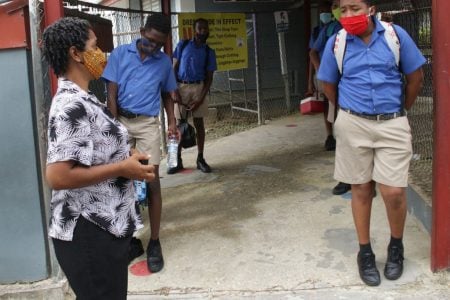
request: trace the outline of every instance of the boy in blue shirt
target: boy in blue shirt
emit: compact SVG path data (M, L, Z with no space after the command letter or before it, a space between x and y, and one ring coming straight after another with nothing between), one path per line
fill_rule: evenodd
M176 94L177 85L171 63L170 58L160 50L165 43L171 30L170 19L164 15L155 13L147 18L145 26L141 30L141 37L129 44L119 46L111 53L105 70L102 76L107 83L108 99L108 106L112 113L128 130L131 146L136 148L139 152L150 154L149 164L154 164L155 180L148 182L149 200L149 214L151 235L147 249L147 262L149 270L154 273L159 271L163 268L164 262L159 237L159 233L162 205L159 171L160 157L160 126L159 115L162 95L163 102L168 118L168 135L178 135L174 113L174 101L177 101ZM139 240L133 238L130 250L138 249L135 254L130 253L130 260L142 254L143 250Z
M208 97L207 95L213 80L213 74L217 67L215 51L206 44L209 34L208 20L200 18L194 21L194 38L191 40L183 40L178 43L173 55L173 66L175 70L179 88L180 98L180 103L176 103L175 110L177 119L187 118L188 112L192 112L193 120L197 136L197 144L198 154L196 163L198 169L205 173L211 172L211 168L206 162L203 156L205 139L205 132L204 119L208 114ZM181 154L182 147L178 146L178 163L176 167L168 169L167 174L173 174L183 169Z
M329 100L334 103L338 101L340 109L334 125L337 143L335 169L334 176L337 180L350 183L352 191L352 211L360 248L357 258L360 277L367 285L375 286L381 283L370 241L370 218L374 183L378 183L380 192L385 204L391 233L387 259L384 270L384 275L387 279L394 280L398 279L403 271L404 250L402 241L407 209L405 188L408 181L409 163L412 155L411 132L404 110L411 108L421 88L423 80L422 66L426 61L411 38L401 27L393 25L400 44L399 65L396 64L395 55L389 46L384 34L386 28L374 17L375 11L372 0L340 0L341 15L340 22L347 32L346 47L341 75L334 51L336 38L332 38L328 41L322 57L318 77L323 83L325 92ZM405 75L406 83L403 88L402 75Z
M340 16L339 0L335 0L327 4L331 5L331 11L334 18L331 22L325 24L313 44L310 50L310 60L316 74L320 65L320 61L328 39L339 31L342 27L339 22ZM328 151L333 151L336 147L336 142L333 133L333 125L335 117L335 112L336 108L334 104L325 99L325 105L324 118L327 134L327 138L325 142L325 149ZM332 190L333 195L339 195L347 193L351 188L349 184L343 182L339 182ZM319 93L323 93L323 89L319 81L318 86Z

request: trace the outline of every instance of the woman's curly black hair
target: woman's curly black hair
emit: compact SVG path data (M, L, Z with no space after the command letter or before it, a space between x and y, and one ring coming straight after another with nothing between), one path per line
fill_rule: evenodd
M75 46L77 50L84 51L86 44L86 42L89 38L89 29L93 29L92 28L89 22L79 18L67 17L59 20L47 27L43 33L42 41L43 49L43 55L53 69L56 76L64 75L67 70L69 58L69 51L70 47Z
M155 13L148 16L145 24L144 29L152 29L152 28L162 33L167 35L170 33L171 29L171 22L169 18L169 17L160 13Z

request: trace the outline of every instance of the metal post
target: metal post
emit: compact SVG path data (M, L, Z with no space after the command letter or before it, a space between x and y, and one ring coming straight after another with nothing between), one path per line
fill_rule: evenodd
M432 0L432 34L433 68L434 102L435 106L434 113L435 122L434 127L433 181L432 186L432 218L431 241L431 268L433 272L450 268L450 202L448 197L450 184L450 137L449 133L450 129L450 106L447 100L450 98L450 62L447 55L450 51L450 37L448 13L450 10L450 1L446 0Z
M254 43L254 54L255 66L256 88L257 105L258 121L258 125L262 125L263 123L263 119L261 109L261 80L259 72L259 66L258 49L258 45L257 24L257 19L256 14L253 13L252 16L253 23Z
M162 150L164 154L167 154L167 138L165 133L166 131L166 119L165 114L164 107L165 106L161 105L160 110L161 132L163 133L161 136ZM170 0L161 0L162 13L170 18L171 18L171 11ZM166 42L164 46L164 52L171 57L173 51L172 46L172 36L170 33L169 35Z
M280 56L281 68L281 72L284 84L285 91L286 103L287 113L291 112L290 94L289 77L288 71L286 54L285 41L285 33L283 32L279 32L278 34L279 44Z
M170 18L171 18L171 9L170 0L161 0L162 13ZM171 56L173 51L172 46L172 36L170 33L169 36L164 46L164 52L170 56Z
M64 12L63 7L62 0L45 0L47 1L44 1L45 23L45 27L51 24L64 16ZM52 94L53 96L56 92L57 86L57 78L54 74L52 70L50 73L51 88Z
M39 161L38 165L40 169L40 180L41 184L40 188L42 195L42 207L44 207L43 218L44 224L47 224L50 214L50 207L51 191L44 181L47 150L46 133L47 135L47 107L50 100L45 98L50 96L50 87L45 85L44 80L44 76L52 76L56 79L53 73L48 73L49 69L45 70L42 67L42 54L39 46L39 42L41 35L41 29L40 27L42 15L40 13L40 1L36 0L29 1L30 34L33 82L33 98L35 121L37 139L37 148ZM63 276L52 247L46 242L46 250L49 256L49 260L48 265L52 276L56 275L61 278ZM55 82L55 90L56 88L56 81Z
M248 100L247 93L247 87L245 77L244 69L241 69L242 78L242 82L244 87L244 94L245 106L247 107Z
M233 104L232 86L232 84L230 78L230 70L227 70L228 86L228 96L230 104L231 110L231 116L234 117Z

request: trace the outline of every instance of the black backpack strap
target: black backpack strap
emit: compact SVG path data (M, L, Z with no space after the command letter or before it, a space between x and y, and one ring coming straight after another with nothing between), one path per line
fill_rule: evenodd
M208 69L209 59L209 57L211 48L207 45L206 44L205 50L206 48L205 63L205 77Z
M182 53L184 49L187 45L189 42L189 41L187 38L185 41L184 39L180 47L179 58L178 60L181 61Z
M180 46L178 58L178 65L175 71L176 80L178 81L179 80L178 75L179 64L181 63L182 52L189 42L189 40L187 39L185 40L183 40Z

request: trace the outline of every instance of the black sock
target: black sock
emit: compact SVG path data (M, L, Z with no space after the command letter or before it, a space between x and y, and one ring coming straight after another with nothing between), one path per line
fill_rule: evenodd
M390 239L389 247L394 246L398 247L399 248L403 248L402 238L395 238L391 236L391 241Z
M154 245L154 244L158 244L159 242L159 238L155 240L154 239L150 239L149 244Z
M198 153L197 160L203 160L203 153Z
M367 244L359 244L360 248L360 253L373 253L371 246L371 244L369 243Z

